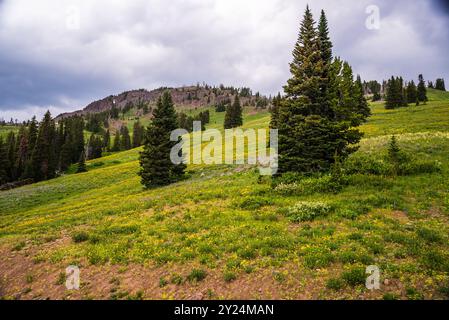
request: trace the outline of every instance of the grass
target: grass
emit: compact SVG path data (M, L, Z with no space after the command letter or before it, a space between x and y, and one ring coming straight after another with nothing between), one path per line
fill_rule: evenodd
M382 278L400 282L402 286L381 288L375 298L399 298L408 299L444 297L448 291L440 286L449 282L449 164L449 94L429 90L430 101L427 105L386 111L381 104L373 104L373 116L362 129L366 135L354 157L366 157L368 163L383 163L391 133L396 134L401 149L419 159L439 163L439 172L423 172L395 177L379 174L349 174L347 185L337 192L329 192L322 186L326 179L306 181L292 189L272 189L270 180L260 180L257 170L252 166L196 165L188 166L189 178L173 185L153 190L143 190L137 175L139 148L87 162L88 172L81 174L67 174L56 179L0 193L0 248L13 253L38 248L29 258L39 264L66 265L80 260L85 268L106 266L153 265L169 272L152 279L155 286L168 290L173 286L181 290L185 287L218 282L214 297L239 297L239 290L216 296L217 288L244 278L247 283L256 285L260 276L267 272L278 288L270 293L280 298L298 298L300 292L312 292L315 298L350 298L371 297L364 287L366 266L372 264L380 266ZM244 128L263 128L268 126L269 114L265 111L255 113L246 109ZM210 128L221 128L224 114L216 114L212 108ZM53 240L69 237L59 246L48 246ZM115 293L114 299L129 296ZM32 286L38 280L35 274Z

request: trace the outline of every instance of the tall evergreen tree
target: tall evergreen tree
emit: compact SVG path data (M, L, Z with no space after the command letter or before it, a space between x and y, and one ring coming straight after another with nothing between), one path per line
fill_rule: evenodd
M278 129L279 117L279 111L280 105L282 101L282 98L279 92L278 95L275 97L273 99L271 111L271 118L270 125L270 129Z
M87 170L85 162L85 153L83 150L80 155L80 157L77 165L77 169L76 173L82 173L87 172Z
M17 179L16 172L16 140L14 132L10 131L8 135L6 140L7 152L8 163L7 167L8 177L9 181L14 181Z
M415 83L412 79L407 85L407 102L410 103L416 103L417 99L417 88Z
M144 128L140 123L139 121L138 121L134 123L133 130L132 144L133 148L136 148L141 146L143 141L144 133Z
M240 103L239 95L235 95L234 103L230 105L226 108L226 113L225 117L224 126L225 129L229 129L236 128L243 125L242 108L241 104Z
M178 180L184 175L185 164L173 164L170 158L171 149L178 143L169 140L172 131L178 129L178 124L177 117L171 95L169 91L165 91L158 100L156 109L154 111L154 117L151 123L146 130L144 150L140 155L140 161L141 169L139 173L141 177L142 184L147 188L157 187L169 184Z
M361 110L364 105L363 101L364 97L355 85L351 68L337 59L332 63L325 59L332 57L332 43L326 43L327 33L327 22L323 13L320 24L317 31L310 8L307 7L300 29L300 34L293 53L293 61L290 65L290 70L292 75L284 89L286 95L281 104L279 111L279 174L291 171L296 172L309 172L329 170L334 162L336 153L339 158L343 158L355 150L350 145L359 141L361 136L360 132L352 127L362 122Z
M427 95L427 91L423 76L421 73L419 76L419 81L417 89L417 93L419 102L424 102L424 103L428 101Z
M53 145L55 137L55 127L49 111L47 111L40 125L37 139L36 144L33 151L31 162L32 172L32 176L35 181L40 181L49 179L55 176L56 165L56 161L54 155L54 150Z
M2 136L0 136L0 185L7 183L9 180L7 168L8 167L8 163L7 148Z
M444 79L440 78L436 80L435 87L436 90L446 91Z
M104 132L103 139L103 147L105 151L110 151L110 138L111 140L110 134L110 130L108 129Z
M113 145L111 149L112 152L116 152L120 151L121 138L120 137L120 132L121 131L117 130L114 138Z
M25 126L21 126L18 136L17 157L16 161L17 175L18 178L23 178L25 173L27 163L29 155L28 156L29 150L29 145L28 134L27 130Z
M131 140L127 126L122 126L120 133L121 140L120 141L120 150L123 151L131 149Z

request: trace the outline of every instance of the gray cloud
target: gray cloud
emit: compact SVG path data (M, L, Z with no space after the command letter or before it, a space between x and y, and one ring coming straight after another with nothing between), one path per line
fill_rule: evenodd
M239 86L249 86L266 94L277 93L290 75L288 66L306 1L288 0L220 0L208 1L198 0L152 1L138 0L129 1L41 0L32 2L24 0L5 0L0 3L0 117L30 118L31 113L41 115L48 107L54 113L71 110L82 107L93 100L129 89L185 85L203 81L212 84L224 83ZM447 58L449 33L447 13L437 1L425 0L411 2L403 0L393 2L385 0L315 0L311 5L317 19L321 7L327 11L336 55L348 60L364 79L382 79L398 73L408 78L416 78L418 73L423 73L428 80L443 76L448 78L449 62ZM379 30L368 30L365 26L367 5L379 6L381 19Z

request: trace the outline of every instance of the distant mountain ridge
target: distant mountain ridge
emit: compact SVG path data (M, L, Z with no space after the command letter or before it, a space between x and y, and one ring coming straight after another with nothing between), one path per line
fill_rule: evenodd
M177 88L169 88L163 87L149 91L145 89L127 91L117 95L112 95L97 101L91 103L81 110L61 114L56 117L57 120L77 115L83 115L104 112L112 109L114 106L119 109L122 109L129 104L136 105L140 103L146 103L151 107L156 105L158 99L165 90L169 90L172 96L175 106L179 108L194 108L211 106L229 99L233 100L236 94L239 94L243 105L257 105L259 101L268 99L258 94L254 95L249 88L219 87L213 87L205 85L201 86L188 86Z

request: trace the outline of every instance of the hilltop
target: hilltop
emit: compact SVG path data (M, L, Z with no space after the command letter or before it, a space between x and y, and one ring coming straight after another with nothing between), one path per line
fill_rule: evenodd
M249 88L242 88L226 87L222 85L218 87L214 87L206 85L198 85L194 86L188 86L177 88L170 88L164 87L149 91L145 89L127 91L117 95L111 95L100 100L91 103L81 110L63 114L56 116L56 121L60 119L76 115L82 115L93 114L108 111L115 107L121 110L127 108L134 109L133 116L143 116L147 115L143 111L143 105L147 106L150 114L158 99L165 90L170 91L173 101L178 109L193 109L211 106L230 99L233 100L236 94L239 94L243 105L251 105L255 106L267 99L258 93L254 94Z

